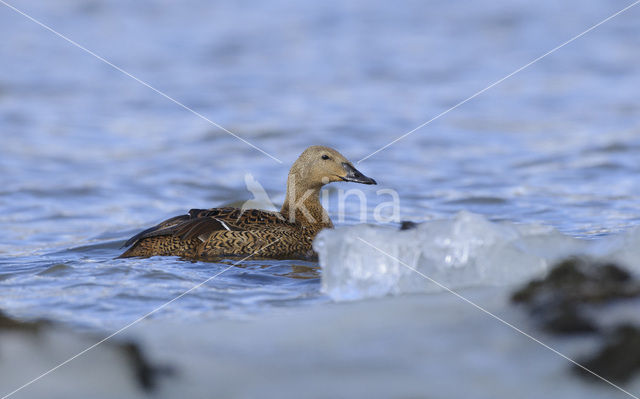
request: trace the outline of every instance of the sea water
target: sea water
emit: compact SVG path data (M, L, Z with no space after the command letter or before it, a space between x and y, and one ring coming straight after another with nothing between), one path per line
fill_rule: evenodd
M117 1L45 2L22 0L11 4L283 162L278 162L12 10L0 4L0 69L0 310L19 318L48 318L76 330L110 334L232 265L233 259L217 263L191 262L172 257L117 259L124 241L140 230L192 208L208 208L253 199L244 182L249 173L276 205L283 201L288 167L308 145L321 144L337 148L379 186L359 186L342 183L329 186L329 212L339 228L322 234L315 244L320 262L259 260L242 262L151 316L153 328L143 329L133 337L163 347L172 343L176 326L206 325L190 331L183 353L199 353L216 329L229 339L228 358L238 358L237 370L254 361L282 360L280 373L246 386L221 377L217 384L234 392L283 383L284 376L303 364L308 386L322 386L339 369L354 377L353 385L336 386L336 392L356 392L373 375L403 377L379 392L458 398L498 382L494 398L525 386L533 398L544 389L535 380L522 377L529 371L570 397L617 395L616 390L595 390L569 375L557 376L565 361L496 324L383 253L366 246L359 237L451 288L460 288L516 319L522 316L507 304L508 290L532 277L542 275L555 259L570 254L613 254L634 271L639 219L640 81L640 9L629 10L385 149L359 162L375 151L626 6L626 2L481 1L477 2L362 1L296 2ZM389 198L376 192L382 188L396 191L399 199L399 221L375 222L372 210ZM366 201L365 219L360 218L361 202L353 195L339 213L338 190L361 189ZM472 375L468 391L443 381L442 371ZM335 327L335 333L315 336L299 325L317 320ZM271 353L261 329L283 337ZM398 231L400 219L421 223L414 230ZM385 365L382 359L393 350L405 355ZM512 363L524 355L536 359L518 369ZM357 311L363 323L342 324ZM280 316L278 328L263 323ZM463 360L457 355L461 346L469 347ZM486 347L472 350L474 342L489 342Z

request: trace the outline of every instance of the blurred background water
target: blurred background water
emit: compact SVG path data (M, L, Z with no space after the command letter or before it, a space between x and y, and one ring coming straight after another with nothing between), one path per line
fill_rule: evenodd
M83 329L110 331L131 321L230 265L187 261L171 258L114 260L123 241L141 229L192 208L207 208L251 199L243 178L250 172L276 202L283 201L287 171L294 159L309 145L324 143L357 161L629 4L625 1L399 1L174 1L67 0L51 1L15 0L11 4L283 161L282 165L3 5L0 9L0 135L0 308L18 317L49 317ZM400 194L401 219L420 221L450 218L462 209L483 215L490 220L545 224L576 238L589 239L618 234L639 224L640 76L640 8L635 7L421 129L358 164L360 171L378 180L379 186L365 190L369 214L386 197L375 195L378 188L392 188ZM251 261L232 269L153 317L169 320L233 318L331 302L320 290L321 272L313 261ZM358 200L348 201L345 224L359 223ZM336 206L329 213L337 219Z

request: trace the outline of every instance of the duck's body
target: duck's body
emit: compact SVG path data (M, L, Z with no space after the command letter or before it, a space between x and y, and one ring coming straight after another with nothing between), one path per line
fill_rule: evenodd
M295 258L306 258L312 256L311 242L320 229L289 222L279 213L253 209L244 211L237 208L214 208L209 210L191 209L188 214L169 219L131 238L125 245L133 245L122 257L140 256L144 257L156 255L167 256L179 256L189 258L208 258L229 255L254 255L262 257Z
M191 209L188 214L171 218L136 235L126 242L124 246L131 246L121 257L177 256L196 259L203 259L224 256L251 256L277 258L309 258L314 256L312 241L321 229L334 227L319 201L319 191L322 186L332 181L351 181L366 184L376 184L374 180L363 175L354 168L349 161L336 151L327 147L313 146L304 151L292 167L288 178L286 198L280 213L254 209L246 210L235 208Z

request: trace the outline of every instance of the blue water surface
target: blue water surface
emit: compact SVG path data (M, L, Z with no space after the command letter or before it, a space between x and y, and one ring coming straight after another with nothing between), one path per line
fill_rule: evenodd
M309 144L331 145L356 162L628 5L626 1L398 1L140 1L106 0L49 2L17 0L11 4L65 36L282 161L282 164L2 4L0 11L0 85L0 308L16 317L47 317L83 328L111 330L128 323L231 265L233 260L217 263L191 262L175 258L115 259L124 240L142 229L192 208L207 208L251 199L244 180L249 172L277 204L283 200L288 167ZM640 76L640 9L636 6L356 165L380 184L365 189L369 219L375 206L390 198L377 194L376 189L396 189L400 199L400 218L418 221L447 218L463 209L482 214L493 220L546 224L575 237L592 239L621 232L639 224ZM151 317L179 319L237 317L329 302L320 291L320 271L313 261L250 261L230 269ZM351 197L341 224L360 223L358 198ZM351 188L342 183L331 190L330 214L337 221L336 190Z

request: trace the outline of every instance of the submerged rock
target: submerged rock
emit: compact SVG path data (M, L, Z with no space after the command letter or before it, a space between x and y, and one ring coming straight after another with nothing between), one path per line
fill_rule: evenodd
M640 371L640 328L627 324L619 325L612 333L607 334L601 349L594 354L580 361L580 363L593 372L609 380L623 383L628 381L633 377L636 372ZM574 370L584 377L596 377L581 368L574 365Z
M55 365L64 361L73 354L81 352L102 339L91 334L76 333L54 323L45 320L23 321L7 316L0 310L0 347L13 349L0 352L0 375L14 374L11 379L28 381ZM99 380L105 384L106 389L110 388L109 380L118 381L126 396L130 397L136 391L152 392L157 386L160 379L165 376L174 374L172 368L152 363L136 342L117 340L107 341L78 358L73 360L70 365L77 378L90 380L100 374ZM74 380L70 380L63 371L48 378L50 380L58 378L56 386L66 386L63 391L74 386ZM116 362L100 362L105 359L113 359L115 355ZM117 376L122 376L127 380L125 385ZM129 385L134 388L133 392L126 389ZM15 367L20 364L24 367ZM39 359L34 361L28 359Z
M46 321L42 320L30 321L22 321L14 319L6 315L0 310L0 332L5 331L19 331L37 333L45 325L49 325L50 323Z
M640 283L632 278L629 272L612 263L601 263L584 258L575 257L564 260L553 267L545 279L539 280L534 280L513 295L513 301L518 302L526 302L541 305L548 301L560 301L574 304L581 303L601 303L616 299L640 296Z
M134 342L125 342L117 344L117 347L124 352L125 356L128 360L129 364L133 371L137 382L140 387L146 391L151 392L157 387L159 378L165 376L170 376L176 374L173 368L166 366L159 366L154 364L147 358L139 345Z
M401 223L400 230L409 230L414 228L418 226L418 223L411 221L402 221Z
M580 362L583 366L606 379L618 382L627 382L640 368L640 327L632 325L630 320L623 320L613 325L602 322L604 309L610 309L609 305L640 298L640 282L623 268L612 263L605 263L586 258L573 257L556 264L544 279L532 281L512 294L512 302L526 305L533 317L539 321L545 330L558 334L595 333L600 338L601 347ZM582 376L595 377L578 366L573 366Z
M624 269L614 264L608 263L602 263L585 258L574 257L565 260L555 265L544 279L532 281L512 295L512 302L527 304L532 314L540 319L544 328L552 332L559 333L592 332L598 329L597 324L587 318L586 313L592 305L605 304L615 300L640 296L640 283L636 280Z

